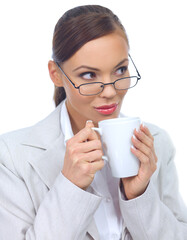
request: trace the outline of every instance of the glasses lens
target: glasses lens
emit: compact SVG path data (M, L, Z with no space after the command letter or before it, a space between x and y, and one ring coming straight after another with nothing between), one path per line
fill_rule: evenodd
M138 81L137 77L130 77L128 78L120 79L115 82L115 88L119 90L124 90L134 87L137 83L137 79Z
M81 86L79 88L80 94L85 95L94 95L98 94L103 91L103 85L104 84L100 83L96 82L98 83L91 83L79 85Z

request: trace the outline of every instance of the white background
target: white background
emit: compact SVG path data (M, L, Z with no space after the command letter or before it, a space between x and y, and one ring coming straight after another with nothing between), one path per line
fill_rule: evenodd
M151 122L163 128L168 131L173 141L177 151L176 158L176 164L179 177L180 189L182 196L187 204L187 191L186 187L187 179L187 158L186 153L187 117L186 113L187 91L186 85L187 77L186 71L187 41L187 32L186 28L187 18L185 1L159 0L155 1L147 0L117 0L113 1L103 0L88 1L84 0L80 1L36 0L29 1L23 0L7 0L0 3L0 134L34 124L46 116L54 109L53 96L53 85L49 77L47 66L48 61L51 57L52 36L54 27L57 21L65 11L78 5L91 4L101 4L110 8L118 15L126 29L130 42L131 49L130 53L133 58L142 77L136 88L130 90L126 97L123 106L123 111L126 115L139 116L145 121Z

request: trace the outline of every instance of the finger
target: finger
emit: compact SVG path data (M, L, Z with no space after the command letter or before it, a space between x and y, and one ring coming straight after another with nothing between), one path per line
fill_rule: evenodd
M140 160L141 166L148 170L149 169L152 171L150 172L154 172L156 170L157 166L157 158L158 157L154 156L154 154L150 157L149 157L139 150L133 147L131 147L131 152Z
M87 153L91 151L98 150L102 150L102 145L100 140L93 140L91 141L84 142L82 143L78 143L76 147L76 151L79 152Z
M92 130L92 127L94 127L93 122L89 121L89 122L87 121L85 128L84 128L77 133L74 137L67 141L69 142L73 144L73 143L77 143L77 142L81 143L86 141L90 141L93 140L98 139L98 137L94 130Z
M90 162L90 167L91 169L90 170L91 174L95 174L95 173L103 168L105 163L104 164L104 160L98 160L100 161L95 161L91 163Z
M149 162L149 158L143 153L138 149L136 149L136 148L132 146L131 148L131 152L140 160L140 162L145 164Z
M131 139L134 146L134 147L150 158L152 154L152 149L138 139L133 135L132 139Z
M139 178L142 180L144 180L149 181L151 176L152 176L152 174L156 171L157 167L156 163L155 162L151 162L150 164L150 159L141 152L140 151L136 149L131 147L131 152L139 159L140 163L140 167L138 173Z
M90 163L102 160L102 158L103 154L101 150L94 150L96 151L92 151L88 153L86 153L82 155L82 159L81 160L86 162L90 162Z
M154 139L151 134L150 136L146 135L140 128L138 131L135 129L134 132L135 137L143 143L150 148L153 148L153 146Z
M92 120L88 120L86 123L86 128L87 128L91 129L91 132L88 139L86 140L89 141L96 139L99 139L97 134L92 128L94 127L93 121Z
M143 133L144 132L148 137L150 137L153 141L154 139L148 128L143 124L141 124L140 129Z
M136 131L134 132L137 138L139 139L147 146L152 149L152 151L154 162L157 162L158 160L155 152L154 145L154 138L151 134L149 130L145 125L141 124L140 129L140 131ZM149 157L150 155L150 154L149 150L143 152L146 153Z

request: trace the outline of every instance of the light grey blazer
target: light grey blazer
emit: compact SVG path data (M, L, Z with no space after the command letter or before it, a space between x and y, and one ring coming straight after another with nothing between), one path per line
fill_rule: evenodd
M0 137L0 240L86 240L90 239L99 240L98 232L94 221L93 216L101 201L101 197L97 196L90 187L86 192L82 190L73 184L62 175L61 172L65 150L62 133L60 127L60 114L61 104L47 118L32 127L6 134ZM127 240L182 240L187 239L187 210L179 195L176 171L173 159L174 153L174 149L168 136L164 131L153 125L147 124L151 132L155 139L155 147L158 160L158 168L152 177L148 187L144 194L137 198L129 201L124 200L119 189L119 202L124 222L122 239Z

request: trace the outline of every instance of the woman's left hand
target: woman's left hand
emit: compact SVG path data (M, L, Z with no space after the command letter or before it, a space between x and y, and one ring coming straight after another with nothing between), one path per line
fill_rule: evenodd
M155 171L157 167L157 159L154 148L154 139L149 130L147 127L141 124L139 131L138 132L135 128L134 132L134 136L132 138L132 142L134 147L131 147L131 151L140 161L140 166L139 171L137 176L130 177L126 178L123 178L122 181L124 188L125 194L127 198L129 200L137 197L144 193L147 187L149 182L152 175Z

